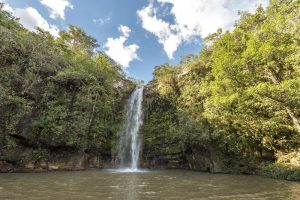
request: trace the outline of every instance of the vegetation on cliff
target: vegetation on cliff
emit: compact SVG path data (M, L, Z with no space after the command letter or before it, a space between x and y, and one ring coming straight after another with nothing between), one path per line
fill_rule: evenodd
M127 98L134 85L131 81L126 80L120 67L102 52L96 52L94 48L98 46L95 39L89 36L79 28L71 25L68 30L60 32L59 37L55 38L48 33L39 29L35 32L31 32L22 27L17 20L8 12L0 10L0 65L1 69L0 78L0 158L15 164L16 160L5 157L5 152L24 147L34 148L33 159L46 159L50 151L73 151L89 153L98 152L109 155L116 139L117 133L122 115L123 103Z
M204 47L198 55L189 55L183 58L180 66L171 66L167 64L156 67L153 80L148 86L145 104L145 120L142 130L144 139L145 153L154 152L158 155L179 153L186 154L192 154L199 149L218 149L223 155L225 165L232 169L235 165L240 168L257 169L260 162L265 161L285 163L276 171L274 167L260 167L264 174L271 172L280 173L286 169L291 171L291 167L299 170L299 158L280 159L281 155L297 155L300 141L300 44L300 2L296 0L271 0L269 5L265 10L260 6L254 14L240 12L241 19L236 22L234 30L224 32L220 30L206 38ZM299 173L295 173L288 179L300 179Z

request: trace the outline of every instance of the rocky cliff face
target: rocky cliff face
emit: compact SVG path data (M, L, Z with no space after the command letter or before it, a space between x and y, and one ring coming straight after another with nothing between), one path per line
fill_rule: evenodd
M212 151L206 150L196 150L191 153L183 152L179 154L166 154L162 155L156 154L142 154L141 167L145 168L154 169L186 169L200 171L204 172L219 173L226 173L230 171L226 168L222 159L218 154L218 153L213 150Z
M172 96L167 96L160 92L166 88L160 88L159 84L154 81L145 86L144 95L144 108L145 116L143 125L140 132L143 142L143 149L141 162L141 166L145 168L156 169L187 169L206 172L217 173L250 174L255 174L275 178L290 180L300 180L299 159L299 150L277 153L275 161L274 152L263 149L258 152L252 151L260 155L256 159L252 159L248 156L228 150L227 144L223 141L213 137L213 130L204 124L196 123L195 127L189 117L185 117L186 111L183 114L176 104L178 103L177 99L174 100Z
M70 152L66 151L54 152L51 153L50 158L36 158L36 150L31 148L22 148L14 151L6 152L5 151L6 155L0 157L0 172L4 173L11 172L33 172L42 171L65 170L83 170L91 168L112 168L114 165L113 159L110 155L104 156L99 153L98 155L92 154L87 154L83 152Z
M178 120L175 109L167 100L159 96L155 89L156 87L154 80L145 86L144 91L144 122L140 133L143 140L143 149L141 163L141 167L155 169L187 169L210 172L216 173L228 171L222 159L222 152L211 145L195 146L190 147L185 142L184 134L178 135L177 131L179 132L176 125Z
M78 149L74 146L60 143L54 139L49 140L45 140L42 142L35 140L32 131L32 119L36 117L34 112L24 116L23 118L18 124L15 132L9 135L10 139L15 143L11 147L2 149L0 144L0 172L6 173L7 172L23 172L40 171L63 170L82 170L92 168L113 168L115 165L115 152L108 148L115 142L113 141L117 136L117 130L112 133L106 133L108 134L115 135L102 143L103 148L101 147L92 147L84 149ZM122 116L122 110L127 99L134 88L134 85L132 81L124 79L119 79L115 85L115 94L118 99L118 103L116 103L114 110ZM122 117L119 117L119 120L115 120L121 125L121 121ZM93 138L86 138L87 142ZM69 132L65 134L73 134Z

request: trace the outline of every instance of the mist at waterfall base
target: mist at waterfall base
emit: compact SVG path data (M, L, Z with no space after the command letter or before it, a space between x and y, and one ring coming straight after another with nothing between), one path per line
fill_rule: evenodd
M145 170L138 169L139 160L139 156L141 145L141 139L138 134L143 121L143 112L142 108L143 94L143 86L137 86L131 95L127 103L126 108L126 114L121 132L120 131L119 148L118 156L120 163L118 169L114 170L116 172L144 172Z

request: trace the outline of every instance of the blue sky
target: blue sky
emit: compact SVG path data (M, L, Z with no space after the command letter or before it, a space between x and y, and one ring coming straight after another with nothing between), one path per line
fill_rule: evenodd
M73 24L81 28L87 33L97 39L102 51L104 51L110 56L122 65L124 69L130 76L140 80L148 81L152 79L153 68L158 65L168 63L175 65L178 64L182 56L188 54L198 54L203 45L202 38L215 31L219 28L227 30L232 30L234 23L238 18L237 11L242 10L253 12L259 4L267 6L269 0L155 0L42 0L0 0L6 3L6 9L12 12L15 16L19 18L24 27L34 32L34 27L38 26L48 31L55 36L59 30L66 30L69 24Z

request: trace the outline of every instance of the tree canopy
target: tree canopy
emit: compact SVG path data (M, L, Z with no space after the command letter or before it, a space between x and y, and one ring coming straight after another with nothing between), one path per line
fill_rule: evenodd
M179 66L171 66L167 64L156 67L153 80L149 85L153 92L152 97L148 99L146 110L146 118L142 132L147 141L157 141L157 143L146 142L146 147L153 148L158 148L162 137L170 144L180 146L177 151L189 151L202 146L206 147L210 144L226 153L250 160L264 159L265 152L270 152L275 158L278 152L288 152L299 148L300 130L299 122L300 114L300 45L299 41L300 11L300 0L271 0L269 6L265 9L259 6L254 14L244 12L240 12L241 19L235 23L234 31L225 31L219 30L205 39L206 45L201 51L199 55L189 55L183 59ZM153 127L160 127L157 131ZM170 105L167 109L165 105Z
M39 29L35 32L31 32L22 27L17 20L7 12L0 9L0 65L1 69L0 78L0 150L19 148L18 145L23 145L49 151L63 149L86 152L100 151L108 154L115 146L116 137L122 115L123 105L134 84L126 79L119 66L112 62L110 58L102 52L96 52L95 48L98 47L96 40L77 27L72 25L65 31L61 31L58 38L52 37L49 33ZM121 84L122 88L116 87Z

